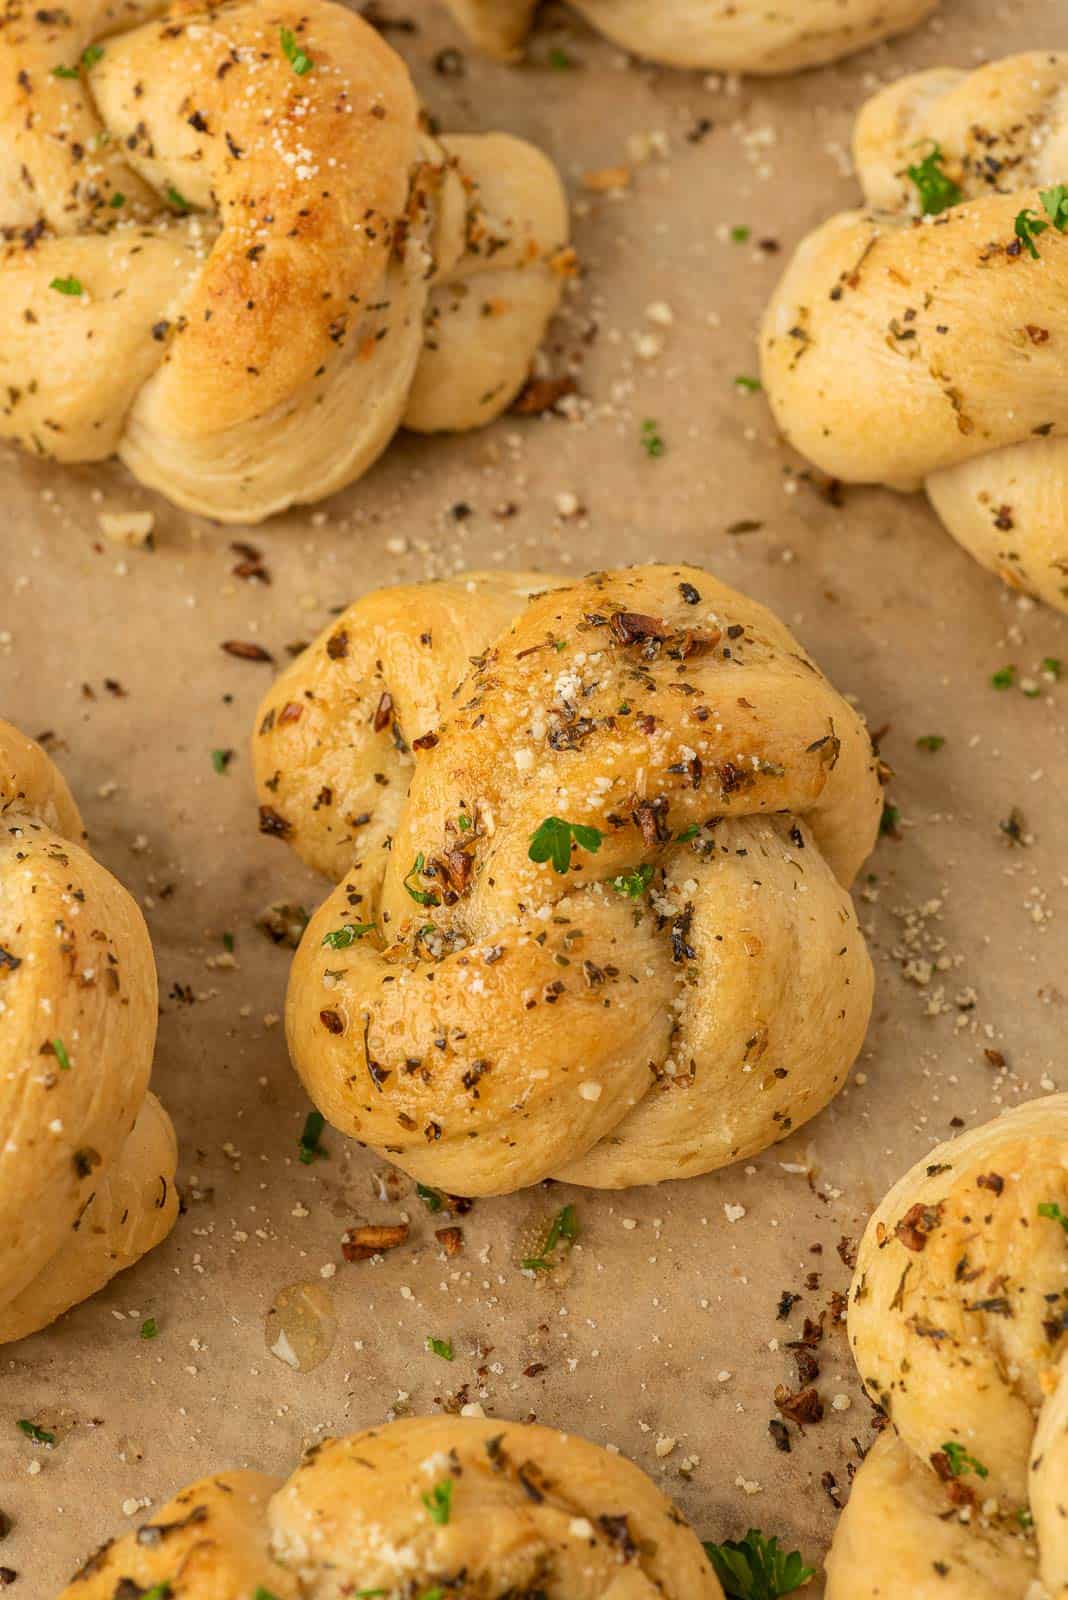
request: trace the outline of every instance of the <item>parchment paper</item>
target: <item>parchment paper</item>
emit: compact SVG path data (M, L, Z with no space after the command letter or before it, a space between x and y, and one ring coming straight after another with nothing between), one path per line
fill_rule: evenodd
M853 111L874 86L905 69L1068 44L1068 9L1039 0L946 0L939 21L838 68L779 82L732 85L633 64L559 12L523 71L437 53L461 42L430 0L383 0L378 12L417 27L392 33L444 128L507 128L545 145L567 174L585 273L549 343L555 370L577 375L578 417L510 418L468 439L401 439L368 478L334 501L250 532L272 583L234 577L236 536L157 501L116 466L61 470L8 453L0 457L2 713L49 743L81 802L97 853L144 904L159 959L162 1005L154 1084L178 1124L187 1208L168 1244L50 1330L0 1352L0 1506L14 1521L0 1563L17 1571L16 1600L45 1600L96 1545L200 1474L245 1463L287 1474L308 1442L408 1411L479 1401L490 1415L537 1418L619 1447L666 1486L705 1537L725 1538L758 1524L819 1561L872 1418L831 1315L818 1354L825 1419L778 1451L768 1431L777 1383L797 1387L787 1343L849 1283L838 1241L855 1239L883 1188L936 1141L1021 1099L1068 1085L1062 1052L1068 943L1062 828L1068 686L1035 673L1044 658L1068 658L1066 619L1012 597L953 544L921 500L851 489L835 507L779 444L763 399L732 381L756 373L754 326L788 249L824 216L856 199L845 165ZM485 564L586 568L650 559L698 561L779 611L882 735L899 822L857 887L879 974L872 1032L852 1083L821 1119L750 1165L682 1184L618 1194L548 1188L478 1205L463 1218L431 1217L405 1180L397 1199L377 1197L382 1164L327 1130L328 1160L302 1166L296 1146L308 1105L288 1064L280 1020L289 955L255 928L257 913L279 897L313 907L328 888L257 829L246 747L253 711L273 669L224 655L222 640L258 641L280 660L365 587ZM293 1372L266 1349L264 1318L279 1287L316 1281L332 1299L339 1327L332 1353L314 1372ZM573 1199L583 1229L562 1282L531 1282L516 1267L522 1236ZM339 1244L347 1226L411 1218L410 1242L378 1263L345 1263ZM126 553L100 534L98 513L154 511L156 550ZM583 175L626 164L632 176L619 195L587 188ZM58 1447L42 1450L15 1428L20 1417L58 1429ZM446 1259L433 1231L452 1219L464 1229L464 1252ZM1010 663L1039 693L993 689L990 675ZM639 431L656 421L666 452L648 458ZM424 1349L429 1335L454 1341L451 1365ZM233 749L227 774L213 771L212 749ZM1018 807L1023 845L1000 829ZM785 1290L802 1296L783 1321L776 1312Z

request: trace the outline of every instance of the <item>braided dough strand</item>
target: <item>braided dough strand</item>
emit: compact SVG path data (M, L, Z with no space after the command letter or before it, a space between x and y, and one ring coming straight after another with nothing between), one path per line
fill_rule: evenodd
M893 1600L940 1595L956 1600L1038 1600L1031 1581L1041 1578L1047 1600L1061 1600L1068 1591L1068 1550L1064 1530L1068 1402L1068 1237L1058 1217L1068 1217L1068 1095L1058 1095L1024 1105L932 1152L890 1191L869 1222L859 1253L849 1308L849 1336L866 1390L887 1412L892 1424L862 1466L828 1560L828 1600ZM873 1539L889 1521L895 1526L893 1565L871 1563Z
M313 1099L336 1127L381 1150L422 1180L465 1194L505 1192L551 1175L608 1187L690 1175L755 1152L814 1115L838 1088L862 1041L871 1003L871 966L845 889L872 844L880 809L879 787L866 731L774 617L696 568L644 568L580 581L489 577L376 593L357 603L283 674L262 707L253 747L263 826L341 882L312 920L293 963L286 1016L291 1055ZM560 871L531 860L531 837L549 818L595 830L596 851L576 847Z
M149 937L139 910L121 885L82 848L82 824L64 781L43 751L7 724L0 722L0 1055L6 1066L0 1081L0 1123L5 1129L0 1168L0 1343L24 1337L93 1293L165 1237L177 1217L175 1140L169 1118L147 1089L156 1031L156 978Z
M657 0L572 0L572 4L592 25L633 54L683 68L770 75L824 64L912 28L933 11L939 0L774 0ZM479 48L505 59L516 59L533 24L539 0L445 0Z
M583 1440L542 1427L448 1417L407 1420L315 1446L285 1484L256 1473L227 1473L190 1486L140 1530L99 1552L60 1600L112 1600L126 1578L144 1591L167 1582L186 1600L236 1600L262 1588L279 1600L314 1594L317 1600L345 1600L357 1591L372 1590L398 1600L435 1588L497 1600L535 1592L556 1600L722 1600L722 1590L694 1533L649 1479L630 1462ZM432 1518L425 1501L447 1485L447 1519Z

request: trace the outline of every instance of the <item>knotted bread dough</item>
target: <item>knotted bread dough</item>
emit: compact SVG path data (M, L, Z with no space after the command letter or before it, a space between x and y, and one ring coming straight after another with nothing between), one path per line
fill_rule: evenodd
M293 962L287 1005L288 1046L309 1094L330 1122L425 1182L465 1195L507 1192L549 1176L607 1188L688 1176L754 1154L813 1117L839 1089L863 1039L871 1005L872 969L846 888L871 848L882 808L871 742L861 721L772 614L694 567L647 566L574 581L488 574L370 594L348 609L282 674L261 707L253 743L263 831L282 837L339 885L312 919ZM535 837L559 850L557 865L539 859Z
M1011 584L1068 610L1068 238L1052 224L1040 197L1068 179L1068 55L1033 52L967 72L939 69L905 77L867 103L856 126L855 159L868 210L838 215L803 242L772 300L762 329L764 384L778 423L789 442L826 472L847 483L877 482L908 492L924 486L945 526L980 562ZM928 218L920 218L920 191L906 170L926 163L961 199ZM1046 226L1035 242L1037 259L1016 235L1016 218L1029 209Z
M914 27L934 10L939 0L756 0L582 0L571 0L572 5L596 28L633 54L683 68L770 75L823 64ZM532 27L540 0L445 0L450 9L482 50L507 59L517 55Z
M168 1116L148 1088L157 1024L157 981L150 940L141 913L127 892L83 847L84 830L75 804L60 773L40 747L0 720L0 1128L0 1344L40 1329L97 1290L162 1240L177 1220L176 1144Z
M522 384L571 266L566 205L556 169L533 147L504 135L435 138L425 129L406 66L373 28L331 0L245 0L208 8L199 0L178 0L169 10L151 0L75 0L64 10L18 2L0 30L0 300L0 434L60 461L92 461L117 453L137 477L182 506L226 522L252 522L331 493L363 474L402 425L422 431L476 428L505 410Z
M828 1600L1061 1600L1068 1598L1068 1111L1068 1094L1032 1101L929 1153L893 1188L875 1212L862 1240L850 1298L849 1337L866 1391L887 1413L891 1422L859 1469L828 1560Z
M287 1481L248 1471L227 1472L191 1485L135 1532L97 1552L59 1600L112 1600L119 1594L154 1594L160 1584L182 1600L243 1600L266 1593L274 1600L333 1599L371 1592L395 1600L421 1595L478 1595L488 1600L539 1594L547 1600L722 1600L722 1591L699 1541L675 1508L634 1464L579 1438L535 1425L441 1416L403 1421L314 1445Z

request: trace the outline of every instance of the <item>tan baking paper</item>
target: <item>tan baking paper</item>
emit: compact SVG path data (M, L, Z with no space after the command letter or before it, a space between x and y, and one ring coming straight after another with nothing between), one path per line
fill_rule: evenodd
M852 112L871 88L904 69L1068 44L1068 9L1038 0L945 0L939 18L913 36L836 68L781 82L734 84L632 64L553 7L523 70L476 61L430 0L381 0L379 15L416 26L391 32L444 128L510 128L551 150L568 177L584 274L550 340L553 370L576 375L575 417L512 417L467 440L403 438L364 482L324 506L249 532L271 582L234 574L258 563L225 532L156 501L116 466L61 470L7 453L0 460L0 710L51 747L79 798L98 855L142 901L155 939L163 999L154 1084L178 1123L187 1211L158 1252L46 1333L0 1351L0 1507L15 1524L0 1548L18 1600L50 1597L90 1550L200 1473L247 1463L286 1473L307 1443L406 1411L479 1401L490 1414L534 1417L618 1446L667 1487L704 1535L722 1539L757 1524L819 1560L872 1417L830 1313L817 1355L825 1417L779 1451L769 1434L776 1384L798 1385L786 1348L849 1282L838 1241L856 1238L875 1198L937 1138L1068 1081L1063 1055L1067 882L1062 851L1068 622L1006 593L943 534L922 500L852 489L837 506L778 444L762 397L734 385L757 370L753 330L785 254L809 227L856 197L846 169ZM849 1088L817 1122L746 1167L658 1190L614 1194L548 1189L478 1204L464 1217L432 1216L404 1180L395 1198L376 1194L381 1163L326 1131L329 1160L300 1164L297 1143L308 1107L288 1064L280 1021L289 954L256 929L256 915L273 899L313 905L326 890L279 842L258 835L246 747L252 715L272 669L222 652L226 639L260 643L279 659L366 586L486 564L583 569L652 558L694 560L778 609L882 735L899 822L857 887L879 974L870 1040ZM338 1327L330 1354L313 1372L295 1372L267 1350L264 1321L278 1289L304 1280L330 1299ZM583 1232L558 1280L533 1282L516 1267L532 1232L570 1200ZM407 1219L410 1239L379 1262L346 1263L340 1245L347 1227ZM152 511L156 550L125 550L104 534L108 516ZM20 1417L57 1430L58 1447L42 1450L16 1429ZM463 1228L463 1252L447 1258L433 1234L449 1222ZM427 1336L453 1341L452 1364L425 1350ZM643 422L655 422L665 453L643 450ZM1011 663L1017 682L999 692L990 676ZM224 775L213 770L212 750L236 751ZM1065 658L1062 683L1040 664ZM780 1321L783 1291L802 1296Z

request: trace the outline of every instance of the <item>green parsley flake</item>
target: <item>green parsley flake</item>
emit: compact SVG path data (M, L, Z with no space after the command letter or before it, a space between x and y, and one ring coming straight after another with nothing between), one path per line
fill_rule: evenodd
M964 1446L954 1441L947 1441L942 1444L941 1449L948 1460L951 1472L954 1477L959 1477L970 1471L985 1479L989 1474L988 1469L966 1450Z
M900 809L892 803L885 803L881 817L879 831L881 836L895 836L900 819Z
M113 193L109 202L110 207L114 209L119 209L125 204L126 198L123 193L117 191Z
M1035 261L1039 259L1039 252L1035 241L1052 226L1063 235L1068 229L1068 186L1061 184L1040 192L1040 201L1046 215L1045 219L1032 208L1026 208L1016 215L1013 232Z
M277 1597L270 1591L263 1586L258 1585L254 1592L253 1600L277 1600ZM360 1591L358 1592L367 1595L382 1595L387 1591L379 1590L374 1591Z
M80 296L85 292L82 282L74 276L56 277L51 280L49 287L58 293L69 296Z
M569 870L572 842L578 847L590 853L596 853L600 849L603 837L602 832L595 827L574 823L552 816L545 819L530 837L528 852L529 859L539 864L551 861L554 872L563 875Z
M906 168L906 175L915 186L919 194L922 213L926 215L938 215L963 200L963 192L960 186L945 173L942 167L943 153L939 145L935 142L923 160Z
M548 59L550 67L559 71L564 71L572 69L576 63L566 50L557 47L549 50Z
M736 388L743 391L751 393L761 392L762 384L759 379L751 376L741 375L736 375L733 381Z
M71 1061L67 1050L63 1040L59 1038L55 1038L51 1042L52 1051L56 1058L61 1069L68 1072L71 1068Z
M549 1227L544 1244L539 1255L522 1260L521 1265L524 1270L539 1272L546 1272L551 1270L554 1263L551 1258L558 1245L562 1245L568 1251L580 1234L580 1227L575 1206L570 1203L557 1213Z
M635 899L643 895L648 888L654 873L654 866L650 863L643 863L632 871L620 875L610 880L611 886L617 893Z
M213 768L216 774L222 775L226 774L235 754L233 749L220 749L211 750L211 759Z
M314 1110L308 1114L299 1142L300 1154L299 1158L302 1164L309 1165L316 1159L327 1159L328 1153L319 1143L326 1121L320 1112Z
M1068 1233L1068 1217L1057 1202L1043 1202L1038 1205L1038 1215L1045 1218L1059 1222L1063 1229Z
M193 209L191 205L173 185L168 185L165 191L165 195L168 202L181 212L188 212Z
M432 1521L439 1525L447 1525L450 1520L453 1489L453 1480L448 1478L436 1484L431 1492L422 1496L423 1503Z
M799 1552L786 1553L779 1549L777 1537L767 1539L759 1530L750 1529L741 1541L728 1540L720 1544L705 1542L704 1549L728 1600L776 1600L799 1589L814 1576L814 1569L806 1567Z
M322 945L334 949L343 949L348 948L356 941L360 939L366 934L374 931L376 926L373 922L365 924L345 923L341 928L329 931L322 940Z
M442 1359L451 1362L454 1358L454 1353L452 1341L428 1336L425 1342L425 1348Z
M173 1593L170 1581L164 1580L142 1593L141 1600L169 1600Z
M140 1329L140 1338L144 1341L150 1341L155 1339L158 1335L158 1326L155 1317L149 1317L142 1322Z
M313 67L313 61L298 44L293 31L283 27L280 32L281 49L298 77L308 73Z
M433 891L423 890L414 886L411 881L418 874L422 873L425 865L425 857L423 852L419 852L403 881L403 886L411 898L419 904L428 907L440 906L440 897Z
M689 842L698 836L701 830L698 824L693 824L681 831L676 836L676 842Z
M666 447L665 442L660 434L657 422L651 419L646 419L641 426L641 444L646 454L653 459L661 457L665 453Z
M416 1194L431 1213L437 1213L443 1208L445 1201L444 1195L440 1191L420 1183L416 1183Z
M17 1428L34 1443L47 1447L54 1447L56 1443L56 1438L55 1434L46 1430L37 1424L27 1419L18 1419Z
M946 743L945 736L933 735L919 736L916 740L917 748L933 753L941 749Z
M1042 672L1056 680L1060 680L1063 672L1063 664L1060 658L1056 658L1048 657L1043 659L1041 667Z
M103 57L104 51L100 45L90 45L84 50L80 59L81 65L88 71ZM61 65L52 69L52 76L64 79L77 79L80 75L79 68Z
M1011 664L999 669L991 676L990 682L992 687L1000 691L1008 690L1014 683L1016 676L1016 666Z
M736 244L743 244L749 241L751 234L751 228L747 225L736 225L730 229L730 237L732 242Z

